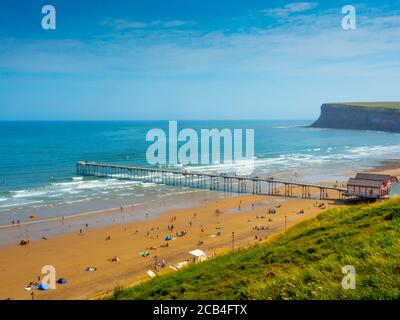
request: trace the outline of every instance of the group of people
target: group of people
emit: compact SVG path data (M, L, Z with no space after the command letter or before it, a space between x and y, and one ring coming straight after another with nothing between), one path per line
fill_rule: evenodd
M259 231L264 230L268 230L268 227L264 226L255 226L254 229L255 230Z
M154 270L157 271L165 267L166 265L166 263L164 259L158 260L158 257L156 256L153 258L155 259Z

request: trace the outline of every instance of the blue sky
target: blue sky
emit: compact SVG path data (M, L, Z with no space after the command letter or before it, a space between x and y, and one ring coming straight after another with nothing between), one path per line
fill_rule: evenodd
M81 1L73 0L2 0L0 14L0 120L55 120L218 119L312 119L318 117L320 105L325 102L348 101L400 101L398 85L400 70L400 1L330 1L192 0ZM357 8L357 30L346 31L341 28L341 7L349 3ZM54 5L57 11L57 30L46 30L41 29L41 7L47 4Z

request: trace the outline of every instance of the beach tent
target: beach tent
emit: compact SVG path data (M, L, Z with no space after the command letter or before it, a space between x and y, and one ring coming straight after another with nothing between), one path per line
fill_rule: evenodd
M194 262L199 262L203 261L207 259L206 253L203 251L199 249L195 249L197 250L190 251L189 254L191 258Z
M180 262L176 264L171 265L170 268L174 270L175 271L179 271L177 270L188 265L188 261L182 261L184 262Z
M61 278L57 280L57 283L60 284L66 284L67 282L68 281L64 278Z
M156 275L152 270L148 270L147 273L151 278L155 277Z
M41 283L40 285L39 283L38 289L41 290L48 290L48 288L49 290L48 285Z
M175 265L177 269L179 269L188 265L188 261L184 261L179 263L178 263Z
M170 241L171 240L171 236L167 236L165 239L166 241Z

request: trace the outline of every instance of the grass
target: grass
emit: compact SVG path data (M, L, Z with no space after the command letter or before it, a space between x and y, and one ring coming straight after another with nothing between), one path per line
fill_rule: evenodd
M353 106L360 107L376 108L383 109L396 109L400 108L400 102L359 102L355 103L336 103L339 105Z
M163 275L129 288L120 288L106 299L400 299L400 197L377 204L353 206L331 209L322 213L315 218L292 227L285 233L256 246L226 254L177 272ZM343 275L340 270L346 265L353 265L356 270L356 290L344 290L341 285Z

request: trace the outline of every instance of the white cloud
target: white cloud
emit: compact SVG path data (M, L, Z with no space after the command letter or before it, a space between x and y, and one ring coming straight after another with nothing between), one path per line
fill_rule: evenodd
M384 16L371 16L367 24L351 32L342 30L340 9L316 14L290 16L290 23L281 24L268 29L253 29L247 32L226 33L222 31L208 32L173 28L186 22L177 20L168 21L170 29L152 28L148 25L159 26L166 23L157 21L142 23L123 20L118 20L119 29L114 34L88 40L8 40L0 39L2 44L0 52L0 71L81 74L107 77L116 75L120 79L155 77L159 78L208 76L229 77L229 75L285 77L298 76L343 76L347 78L374 77L381 75L393 76L400 74L400 62L398 56L400 49L400 25L382 28L381 24L398 20Z
M155 27L162 28L170 28L195 25L197 22L190 20L181 20L161 21L155 20L157 21L150 21L146 22L140 21L132 21L121 19L109 19L102 22L102 25L109 26L113 27L118 30L137 29L143 29Z
M317 7L319 3L313 2L298 2L296 3L291 3L287 4L283 7L279 8L275 8L269 9L262 11L268 16L282 18L289 16L290 14L299 13L311 10Z
M382 17L378 17L373 20L373 21L376 25L387 26L400 25L400 16L386 16Z
M163 26L167 27L171 27L186 26L198 24L194 21L190 20L189 21L183 20L173 20L171 21L167 21L163 23Z

